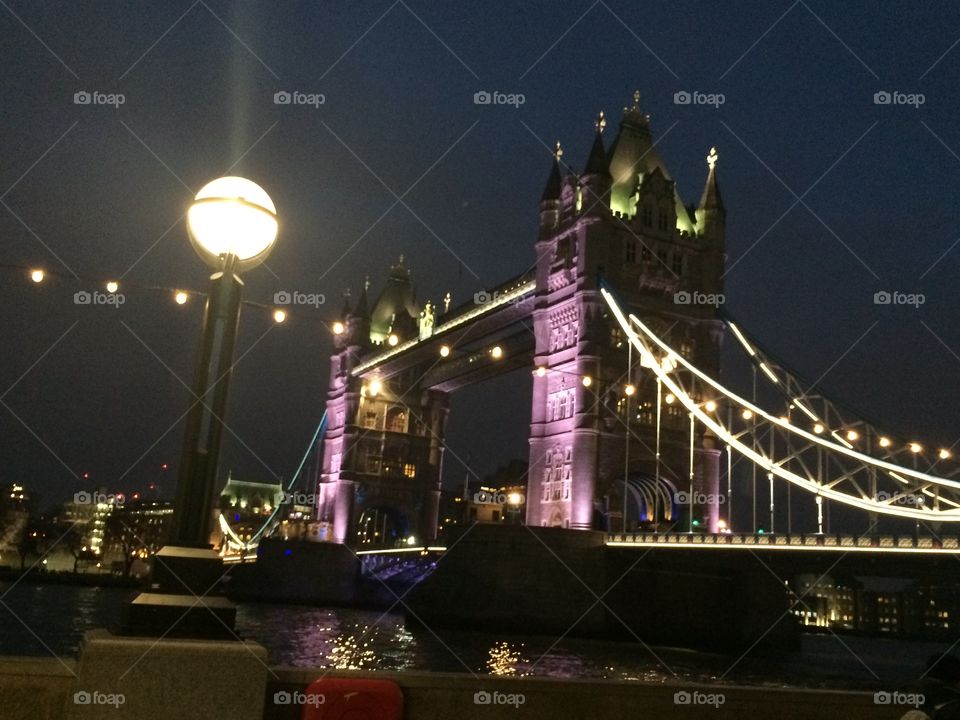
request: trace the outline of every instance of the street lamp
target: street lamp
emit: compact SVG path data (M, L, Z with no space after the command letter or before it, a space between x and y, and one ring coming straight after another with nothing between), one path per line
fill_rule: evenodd
M132 632L164 632L176 624L181 635L231 635L236 609L226 598L209 592L222 578L222 561L209 544L216 497L221 439L239 317L243 283L239 274L262 263L272 250L278 231L276 208L268 194L253 181L233 176L216 179L200 189L187 213L189 239L200 256L215 271L211 276L202 323L201 340L194 373L193 396L187 415L170 541L154 558L151 591L143 593L132 602L129 626ZM212 622L211 612L221 622Z

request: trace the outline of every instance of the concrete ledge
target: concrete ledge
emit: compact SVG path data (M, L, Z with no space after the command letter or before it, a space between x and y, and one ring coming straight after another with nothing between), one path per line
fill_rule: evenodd
M0 717L4 720L59 720L65 716L67 700L76 677L78 663L71 659L0 657Z
M612 680L579 680L494 677L447 673L378 673L342 671L336 670L326 676L387 679L399 684L405 697L405 717L409 720L452 718L459 720L490 720L507 712L518 720L557 720L563 718L708 718L719 720L751 718L770 720L898 720L907 709L875 705L872 693L835 691L759 688L716 685L655 684ZM273 704L273 693L284 690L301 690L328 671L297 668L274 668L269 679L263 717L267 720L292 720L300 717L301 708ZM674 694L694 691L708 695L722 692L725 701L720 705L683 705L674 703ZM522 705L475 704L475 694L484 692L501 694L500 699L523 696Z

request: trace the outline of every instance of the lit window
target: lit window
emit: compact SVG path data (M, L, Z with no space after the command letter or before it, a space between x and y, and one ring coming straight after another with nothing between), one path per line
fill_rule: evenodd
M403 473L405 477L412 478L416 477L416 468L415 464L408 463L403 465Z

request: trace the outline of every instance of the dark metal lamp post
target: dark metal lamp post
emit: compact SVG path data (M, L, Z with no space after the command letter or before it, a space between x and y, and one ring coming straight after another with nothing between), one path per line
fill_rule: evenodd
M223 562L210 543L216 503L220 449L243 285L238 273L262 263L272 249L278 229L275 205L264 190L251 181L237 177L223 177L201 188L187 215L190 240L202 258L214 268L204 311L201 339L180 464L171 539L154 557L150 587L129 605L126 634L232 638L236 609L230 601L216 591L223 576Z

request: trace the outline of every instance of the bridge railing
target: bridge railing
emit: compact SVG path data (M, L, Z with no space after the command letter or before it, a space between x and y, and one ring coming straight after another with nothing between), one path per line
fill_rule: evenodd
M608 533L605 541L609 545L721 546L736 546L740 547L759 546L776 546L799 549L820 547L842 549L902 549L960 551L960 539L956 537L916 537L912 535L885 535L875 536L819 534L743 534L727 533L719 534L697 533L645 533Z

